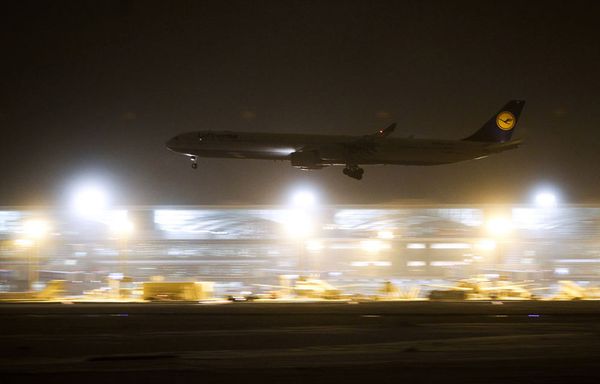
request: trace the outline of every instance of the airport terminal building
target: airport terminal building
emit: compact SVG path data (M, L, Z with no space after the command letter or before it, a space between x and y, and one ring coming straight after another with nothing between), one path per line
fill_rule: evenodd
M214 281L223 289L249 287L260 283L273 284L280 275L315 275L338 281L455 279L480 274L505 275L512 279L600 281L600 206L583 206L575 205L547 208L524 206L393 205L389 206L330 206L293 208L277 206L210 206L128 207L81 217L69 212L40 209L4 208L0 210L0 288L5 291L26 289L30 281L67 280L78 292L104 285L108 276L129 275L135 281L145 281L157 275L173 281L199 280Z

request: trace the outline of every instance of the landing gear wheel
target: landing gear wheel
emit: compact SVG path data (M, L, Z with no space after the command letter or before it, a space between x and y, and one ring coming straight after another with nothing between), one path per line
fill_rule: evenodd
M347 166L347 167L343 169L343 174L348 176L357 180L361 180L363 176L365 170L357 166L353 165L354 166Z
M191 167L194 169L197 169L198 165L197 163L192 163Z
M364 169L360 168L358 168L356 172L356 178L359 180L361 180L364 174Z
M197 162L197 158L194 156L193 155L190 159L192 163L191 166L193 169L197 169L198 165Z

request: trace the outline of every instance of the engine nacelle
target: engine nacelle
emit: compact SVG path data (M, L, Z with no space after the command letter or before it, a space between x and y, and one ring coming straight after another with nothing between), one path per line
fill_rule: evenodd
M319 151L302 151L300 152L295 152L290 155L291 165L294 167L306 170L315 169L321 169L325 167L322 163L322 160L318 152Z

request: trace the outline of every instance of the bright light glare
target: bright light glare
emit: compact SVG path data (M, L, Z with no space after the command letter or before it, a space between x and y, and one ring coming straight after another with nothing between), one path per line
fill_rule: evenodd
M127 212L123 212L123 214L119 215L110 222L109 226L112 233L120 237L126 237L132 234L134 230L134 225L127 217Z
M295 238L304 238L308 236L313 233L314 229L314 224L310 216L305 212L298 210L293 210L289 212L289 213L284 223L285 229L288 235Z
M385 249L389 249L390 245L379 240L366 240L361 242L361 248L366 251L369 252L375 253Z
M537 194L536 193L534 201L536 205L543 208L551 208L556 206L557 204L557 198L555 194L550 192L541 192Z
M321 241L315 240L311 240L306 242L306 250L316 252L322 250L324 247Z
M513 231L513 226L511 220L507 218L503 217L496 217L489 219L486 226L487 232L494 236L503 237L508 235Z
M381 239L387 239L387 240L395 238L394 237L394 233L390 230L381 230L380 232L379 230L377 237Z
M432 249L470 249L472 245L465 243L434 243L436 244L431 244L430 247Z
M105 190L95 185L87 185L77 189L74 193L73 196L72 206L76 214L85 219L101 219L105 213L108 207L108 196Z
M23 230L26 236L31 239L40 239L44 237L47 233L49 229L49 225L47 221L36 219L34 220L29 220L25 222L23 226Z
M110 273L108 276L109 279L112 280L122 280L124 276L123 273Z
M486 251L491 251L495 249L496 247L496 242L492 240L488 239L483 239L478 242L477 245L476 245L478 249Z
M557 275L568 275L570 273L569 268L559 267L560 268L555 268L554 273Z
M431 267L432 266L439 267L448 267L452 266L465 265L465 262L463 261L434 261L430 262Z
M421 267L426 265L426 262L424 261L407 261L406 265L409 267Z
M33 244L33 240L29 239L16 239L15 241L15 245L20 247L27 248L32 246Z
M309 191L299 191L294 193L292 197L292 203L295 207L306 208L315 206L316 202L316 198L315 194Z

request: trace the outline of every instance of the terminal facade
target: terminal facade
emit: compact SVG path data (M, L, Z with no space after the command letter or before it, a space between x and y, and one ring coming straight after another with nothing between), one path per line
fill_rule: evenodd
M396 205L390 206L327 206L307 208L293 208L273 206L220 206L132 207L112 210L90 217L78 217L68 212L40 209L3 208L0 212L0 289L6 291L25 290L32 285L58 279L68 281L74 293L105 286L108 276L129 276L135 281L145 281L159 276L168 281L214 281L222 291L246 288L262 284L275 284L280 275L310 275L345 283L391 280L449 280L484 274L503 276L515 280L555 281L561 280L600 281L600 206L563 206L551 208L528 206L492 206ZM40 227L29 231L32 222Z

